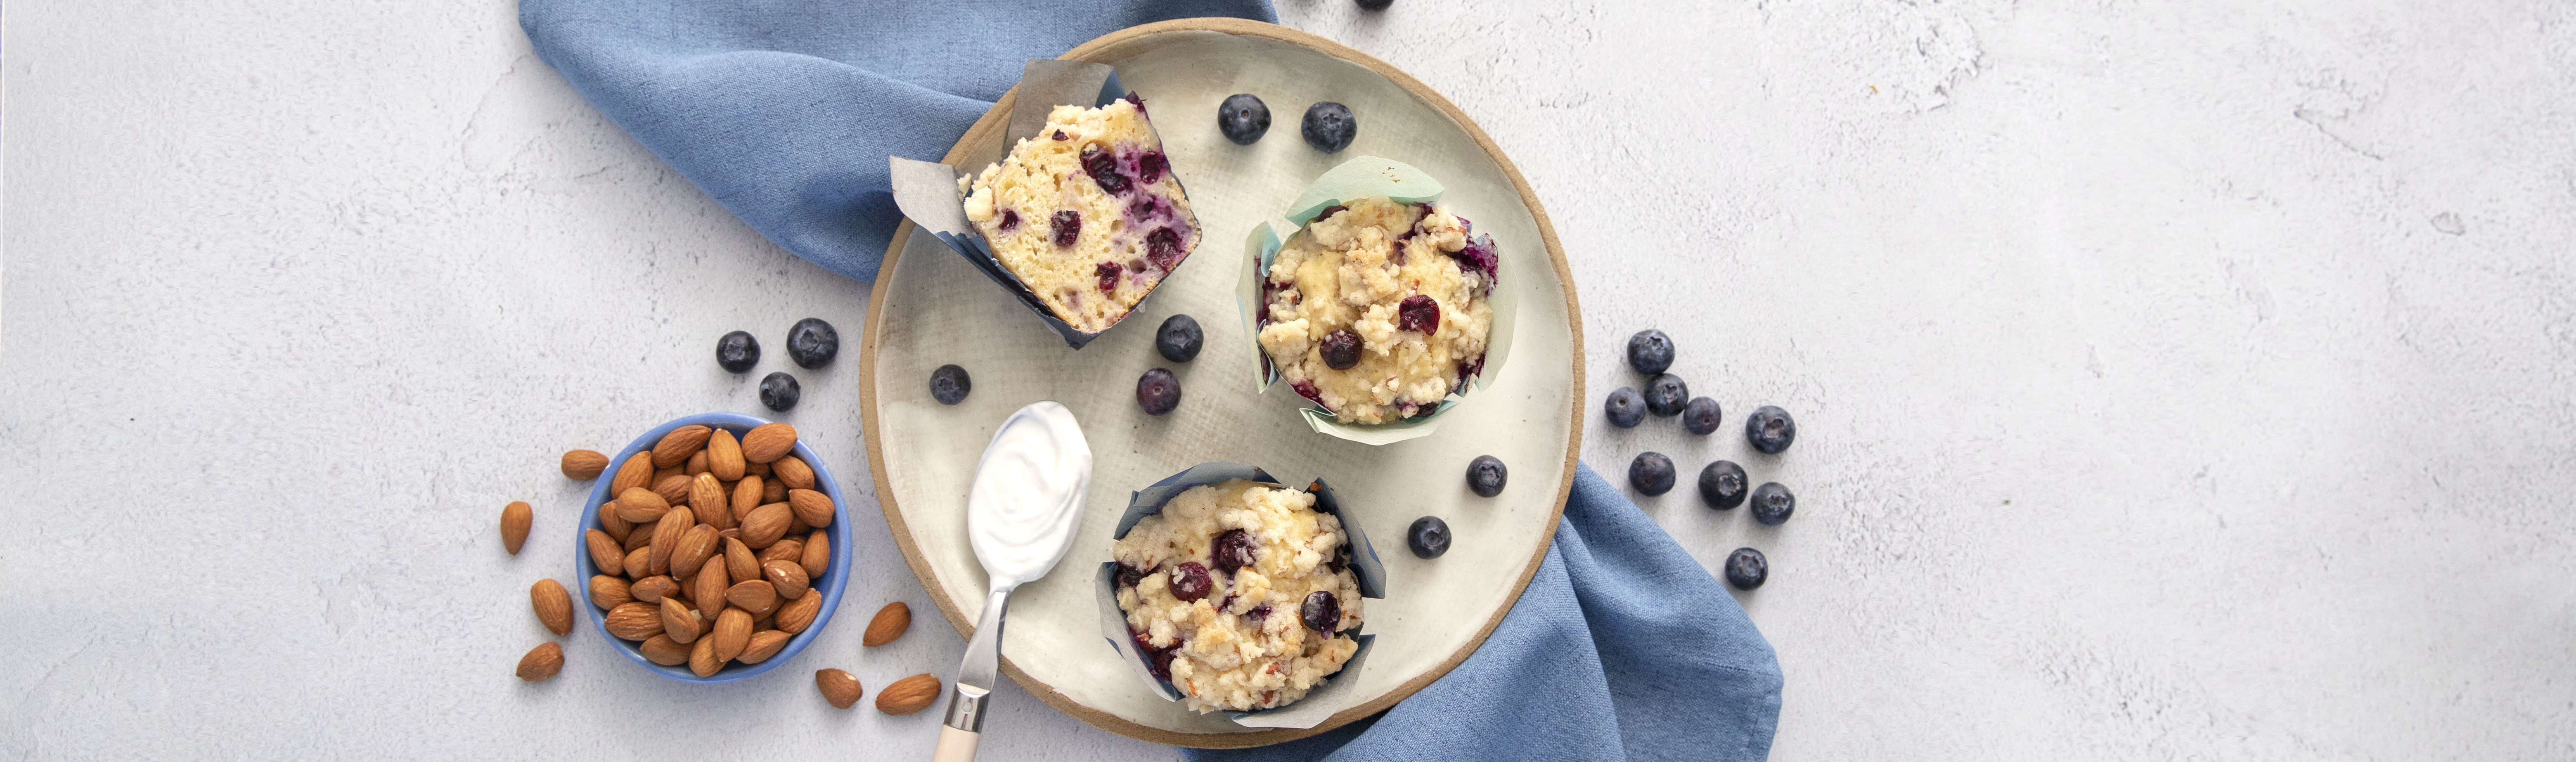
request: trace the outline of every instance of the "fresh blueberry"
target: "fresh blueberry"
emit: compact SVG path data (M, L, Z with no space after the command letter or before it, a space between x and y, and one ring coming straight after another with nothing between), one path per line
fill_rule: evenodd
M1751 509L1756 520L1763 525L1780 525L1789 519L1795 508L1795 496L1784 486L1776 482L1767 482L1754 490L1751 495Z
M1301 622L1311 629L1328 635L1336 632L1341 618L1341 606L1336 596L1332 592L1319 590L1313 592L1302 602L1299 613Z
M1342 329L1327 335L1320 344L1319 352L1328 367L1337 370L1346 370L1356 365L1361 356L1361 343L1356 334L1348 329Z
M1466 478L1469 488L1479 496L1494 497L1504 489L1507 479L1507 470L1505 464L1499 459L1490 455L1480 455L1472 460L1466 472Z
M1767 561L1762 553L1752 548L1747 547L1737 549L1730 554L1725 563L1725 576L1730 585L1740 590L1751 591L1761 586L1767 578Z
M1264 102L1256 96L1249 94L1235 94L1225 99L1221 104L1218 116L1220 130L1226 138L1238 145L1251 145L1263 137L1271 123L1271 115Z
M1699 475L1698 488L1703 501L1714 509L1723 510L1732 509L1742 504L1747 496L1747 477L1745 471L1737 464L1723 459L1709 464Z
M1257 545L1244 529L1233 529L1220 534L1213 543L1212 560L1218 568L1230 574L1255 563Z
M1656 329L1649 329L1635 334L1629 339L1627 347L1628 362L1638 373L1650 376L1664 373L1672 365L1675 354L1674 345L1665 333Z
M1053 214L1050 220L1053 244L1059 247L1071 247L1078 239L1082 224L1080 212L1073 210L1062 210Z
M1182 392L1179 382L1172 372L1163 368L1153 368L1143 374L1137 383L1136 396L1141 408L1150 415L1165 415L1175 409L1181 400Z
M1301 133L1306 142L1318 149L1328 153L1335 153L1347 147L1355 139L1357 130L1355 117L1343 104L1326 101L1313 104L1305 113L1301 127Z
M1698 397L1690 400L1685 406L1683 412L1683 423L1690 433L1704 436L1712 433L1719 428L1722 418L1722 409L1716 401L1707 397Z
M1173 596L1182 601L1196 601L1204 598L1212 592L1214 585L1209 570L1202 564L1192 561L1181 563L1176 567L1168 584Z
M1202 330L1194 318L1185 314L1176 314L1164 321L1157 331L1156 346L1158 353L1167 360L1174 362L1189 362L1202 350L1204 338Z
M1391 6L1392 0L1355 0L1358 7L1367 11L1381 11L1385 10Z
M716 357L721 367L729 372L742 373L752 369L758 362L761 352L756 338L747 332L736 330L721 336L716 349Z
M1605 401L1605 415L1612 425L1622 428L1633 428L1640 423L1645 413L1645 401L1633 387L1621 387L1608 395Z
M944 405L956 405L963 401L971 391L971 380L968 373L960 366L953 364L948 364L935 369L930 378L930 391L935 400Z
M1675 466L1668 457L1660 453L1649 451L1641 454L1634 459L1629 469L1629 480L1633 488L1643 494L1651 496L1664 494L1674 486L1676 479Z
M763 404L771 410L783 412L791 409L797 405L801 396L800 385L794 377L784 372L773 372L762 380L759 387L759 396Z
M1436 334L1441 320L1441 311L1437 300L1430 296L1422 294L1416 294L1407 297L1400 302L1397 308L1398 326L1400 330L1417 331L1427 336Z
M1761 406L1749 417L1746 426L1746 435L1750 444L1763 453L1776 454L1784 451L1793 443L1796 431L1794 422L1787 411L1775 406Z
M1419 558L1428 559L1436 558L1445 553L1451 543L1451 534L1446 522L1435 516L1424 516L1413 522L1408 531L1407 539L1410 550Z
M837 332L829 323L818 318L808 318L799 321L792 326L788 338L788 348L792 359L798 366L809 369L818 368L831 363L837 355L838 345Z
M1659 416L1674 416L1682 412L1689 397L1687 386L1676 374L1664 373L1649 379L1643 393L1647 411Z

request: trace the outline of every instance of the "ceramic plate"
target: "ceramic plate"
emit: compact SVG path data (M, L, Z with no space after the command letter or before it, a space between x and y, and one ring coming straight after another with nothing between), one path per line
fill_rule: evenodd
M1544 212L1520 175L1487 136L1445 99L1383 62L1313 35L1254 21L1193 19L1129 28L1086 43L1064 57L1114 65L1123 84L1143 97L1206 232L1201 245L1133 316L1082 350L1072 350L1008 294L930 236L898 231L877 282L865 331L861 377L867 448L883 512L898 546L949 622L964 634L980 612L986 579L966 539L964 501L981 449L1011 410L1048 398L1068 406L1082 423L1096 459L1092 488L1074 545L1055 572L1013 596L1003 669L1031 693L1095 726L1150 742L1203 747L1246 747L1311 735L1382 710L1447 672L1476 648L1514 602L1548 547L1570 485L1581 424L1580 322L1570 275ZM1387 569L1387 597L1365 602L1375 649L1327 721L1307 729L1253 729L1161 699L1103 638L1090 571L1109 558L1112 532L1132 491L1206 460L1245 462L1292 481L1324 476L1379 547ZM1234 291L1245 237L1259 221L1279 215L1320 173L1361 154L1409 162L1447 185L1445 202L1502 248L1500 285L1521 300L1507 362L1430 436L1379 447L1317 434L1297 414L1303 400L1283 386L1260 391L1260 366L1238 316ZM1338 154L1321 153L1300 140L1298 125L1306 105L1327 99L1348 105L1360 123L1357 141ZM1233 146L1214 125L1218 102L1239 91L1262 96L1275 118L1267 136L1252 146ZM943 159L974 171L999 158L1012 98L1007 95ZM1154 330L1171 314L1191 314L1206 331L1205 349L1192 363L1167 363L1153 349ZM1170 367L1182 380L1183 398L1176 412L1159 417L1143 414L1133 395L1138 376L1154 367ZM1454 531L1453 548L1441 559L1418 560L1403 548L1408 524L1425 515L1441 516ZM1481 499L1463 485L1467 463L1481 453L1500 457L1511 472L1501 496ZM960 405L941 406L927 394L930 371L951 362L970 371L972 395Z

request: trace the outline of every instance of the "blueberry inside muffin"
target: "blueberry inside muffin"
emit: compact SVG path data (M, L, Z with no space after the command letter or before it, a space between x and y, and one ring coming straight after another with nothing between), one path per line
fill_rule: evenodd
M1195 248L1201 236L1187 199L1138 98L1134 95L1096 108L1057 106L1036 136L1020 141L1002 161L961 182L967 219L989 243L999 261L1059 317L1082 332L1100 332L1117 323Z
M1343 422L1377 424L1431 413L1445 397L1481 372L1494 315L1487 300L1496 281L1497 252L1490 236L1471 238L1470 224L1437 204L1403 204L1379 196L1329 208L1283 244L1264 279L1258 339L1270 362L1297 393L1320 404Z
M1157 514L1141 519L1112 549L1118 563L1117 600L1135 640L1161 678L1171 681L1193 711L1255 711L1292 703L1342 667L1358 650L1349 632L1360 625L1362 604L1355 574L1349 569L1350 547L1338 517L1316 511L1314 494L1237 479L1192 488L1170 499Z

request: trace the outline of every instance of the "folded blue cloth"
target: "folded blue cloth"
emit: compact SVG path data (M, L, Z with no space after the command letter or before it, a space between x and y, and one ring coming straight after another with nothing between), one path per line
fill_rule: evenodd
M1177 18L1228 16L1275 21L1264 0L1059 0L1038 4L966 0L927 2L784 0L522 0L520 20L537 53L605 115L750 226L787 250L844 276L871 282L900 218L889 191L888 155L935 161L1018 80L1025 59L1055 57L1083 42L1124 27Z

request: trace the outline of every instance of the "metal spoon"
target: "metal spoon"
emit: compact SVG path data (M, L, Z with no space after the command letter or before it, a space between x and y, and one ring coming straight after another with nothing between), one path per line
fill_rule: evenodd
M1040 401L1021 408L1001 425L983 453L968 496L967 522L970 542L989 579L988 596L954 682L934 761L959 762L973 759L985 715L984 703L997 685L998 655L1009 593L1019 585L1044 577L1069 549L1077 519L1085 503L1092 462L1085 438L1070 411L1054 401Z

